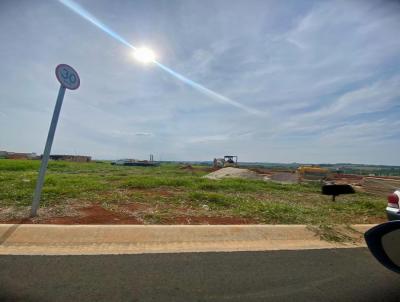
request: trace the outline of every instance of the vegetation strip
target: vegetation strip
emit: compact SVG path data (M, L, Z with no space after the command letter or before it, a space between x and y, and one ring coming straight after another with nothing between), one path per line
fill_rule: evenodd
M333 203L330 197L320 195L320 184L282 184L260 180L229 179L215 180L202 178L212 170L203 166L183 168L178 165L164 164L158 167L135 167L113 166L108 163L94 163L50 162L43 193L39 217L32 219L27 218L39 167L39 161L23 160L0 160L0 223L23 223L102 224L267 224L289 224L324 225L366 223L377 223L385 221L385 199L370 193L359 193L341 196Z

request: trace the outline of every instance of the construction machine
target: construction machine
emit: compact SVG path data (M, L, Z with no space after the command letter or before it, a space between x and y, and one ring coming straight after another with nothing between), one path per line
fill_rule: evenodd
M237 167L238 165L238 156L229 155L225 155L224 158L214 158L213 164L214 168L231 167Z
M325 180L328 178L330 171L327 169L316 166L300 166L297 170L297 172L301 181L304 180L317 180L315 181Z

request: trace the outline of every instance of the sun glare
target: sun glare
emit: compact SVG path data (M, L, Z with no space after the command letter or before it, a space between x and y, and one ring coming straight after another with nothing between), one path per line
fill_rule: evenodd
M155 56L154 52L150 49L145 47L135 49L133 54L136 60L140 61L138 62L147 63L154 62L155 58Z

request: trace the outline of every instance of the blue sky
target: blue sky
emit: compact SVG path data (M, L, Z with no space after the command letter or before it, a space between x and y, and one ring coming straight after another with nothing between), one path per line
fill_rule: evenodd
M80 73L81 87L75 91L67 91L51 153L85 154L100 158L147 158L150 153L163 160L208 160L228 154L238 155L241 161L290 162L344 162L400 165L400 38L400 4L396 1L161 1L127 1L79 0L79 4L136 47L147 46L156 52L158 61L191 79L251 110L246 110L218 101L175 78L153 64L143 65L133 59L131 50L73 12L57 1L0 1L0 63L2 74L0 85L0 150L42 153L59 85L54 75L54 69L58 63L68 63Z

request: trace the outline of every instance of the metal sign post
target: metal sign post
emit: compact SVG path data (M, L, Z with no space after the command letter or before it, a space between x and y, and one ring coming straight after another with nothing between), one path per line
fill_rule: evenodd
M37 214L37 210L39 206L40 202L41 193L43 185L53 140L59 117L65 92L66 89L75 90L80 86L80 80L77 72L73 68L65 64L61 64L56 67L55 73L57 78L61 85L60 86L57 99L52 118L48 134L46 143L41 162L38 178L36 185L34 196L32 204L30 216L34 218Z

